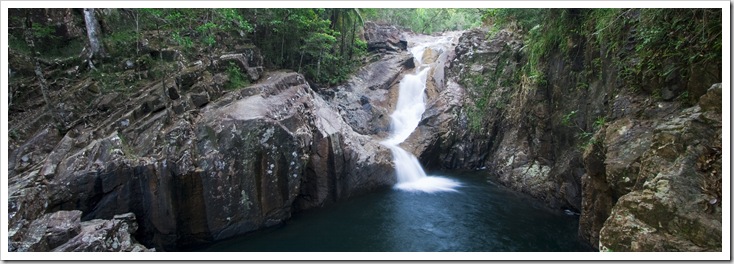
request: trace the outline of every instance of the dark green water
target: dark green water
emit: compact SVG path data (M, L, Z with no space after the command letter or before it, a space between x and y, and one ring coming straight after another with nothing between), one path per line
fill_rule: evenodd
M461 182L463 186L456 192L430 193L414 193L390 189L354 198L325 208L306 211L295 215L282 226L219 242L200 251L303 252L384 251L394 252L417 251L421 252L440 251L510 251L518 252L587 251L593 250L578 240L577 235L578 217L566 215L559 211L551 211L535 201L487 181L483 172L454 174L448 177Z

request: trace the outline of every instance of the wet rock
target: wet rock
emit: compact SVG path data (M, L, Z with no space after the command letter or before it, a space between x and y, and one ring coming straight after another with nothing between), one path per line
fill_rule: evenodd
M378 134L385 137L389 129L389 114L394 106L397 95L397 83L402 73L406 70L405 66L407 61L412 61L412 57L406 53L387 54L380 60L364 67L353 77L344 84L336 87L320 90L319 93L323 95L330 95L328 102L337 109L351 127L358 133L368 135Z

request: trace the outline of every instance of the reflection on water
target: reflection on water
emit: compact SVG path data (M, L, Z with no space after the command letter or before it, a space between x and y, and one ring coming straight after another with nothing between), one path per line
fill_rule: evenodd
M438 193L408 192L392 189L388 189L342 202L325 208L312 210L296 215L283 226L220 242L200 250L211 251L309 252L360 251L417 251L421 252L440 251L588 251L592 249L577 239L578 216L569 216L560 211L552 211L526 197L514 193L486 181L483 172L456 174L450 177L462 183L457 192L442 192Z

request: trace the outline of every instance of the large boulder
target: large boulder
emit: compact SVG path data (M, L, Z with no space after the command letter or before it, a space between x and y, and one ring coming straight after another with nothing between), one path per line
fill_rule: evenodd
M12 238L19 245L11 250L53 250L37 241L51 241L54 246L80 229L61 230L51 239L40 239L36 227L44 224L33 221L51 213L78 210L75 216L82 222L80 234L89 233L87 237L119 236L112 231L123 227L117 222L104 222L98 219L113 219L119 214L133 213L136 217L125 221L138 224L137 230L128 224L128 231L146 246L162 250L178 250L242 234L281 223L297 210L321 206L395 183L389 151L372 138L355 132L333 107L312 90L302 75L291 72L275 72L262 77L260 83L238 90L207 93L209 102L196 109L176 109L177 103L189 97L183 95L197 90L212 91L213 85L203 63L163 83L153 85L128 107L108 106L104 119L96 120L96 127L74 129L59 139L46 130L12 152L13 166L10 193L10 223ZM85 238L55 249L62 250L133 250L137 249L97 243Z
M401 35L403 32L393 25L378 23L369 21L364 23L364 37L367 43L367 47L368 51L396 51L407 50L407 42Z
M46 214L30 223L30 227L22 235L16 232L11 232L9 247L14 251L65 251L88 252L112 252L120 251L135 252L152 250L138 243L133 236L137 229L137 225L134 214L130 213L115 216L110 220L97 219L83 222L79 221L83 212L76 210L71 211L62 211Z
M138 243L132 236L138 228L135 215L131 213L116 215L111 219L107 220L99 219L95 219L79 223L77 218L74 227L78 234L59 246L52 249L52 251L59 252L131 252L154 251L156 249L149 249Z

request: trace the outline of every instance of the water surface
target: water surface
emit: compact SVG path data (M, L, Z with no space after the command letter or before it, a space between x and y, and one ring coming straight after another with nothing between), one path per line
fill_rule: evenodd
M262 231L217 243L200 250L207 251L306 252L379 251L417 252L442 251L513 251L518 252L534 251L590 251L591 249L577 238L578 217L566 215L559 211L554 211L523 195L512 192L503 187L487 181L485 172L443 174L442 176L461 182L462 187L457 188L457 192L440 192L436 193L412 192L389 189L358 197L323 208L310 210L295 215L282 226Z

